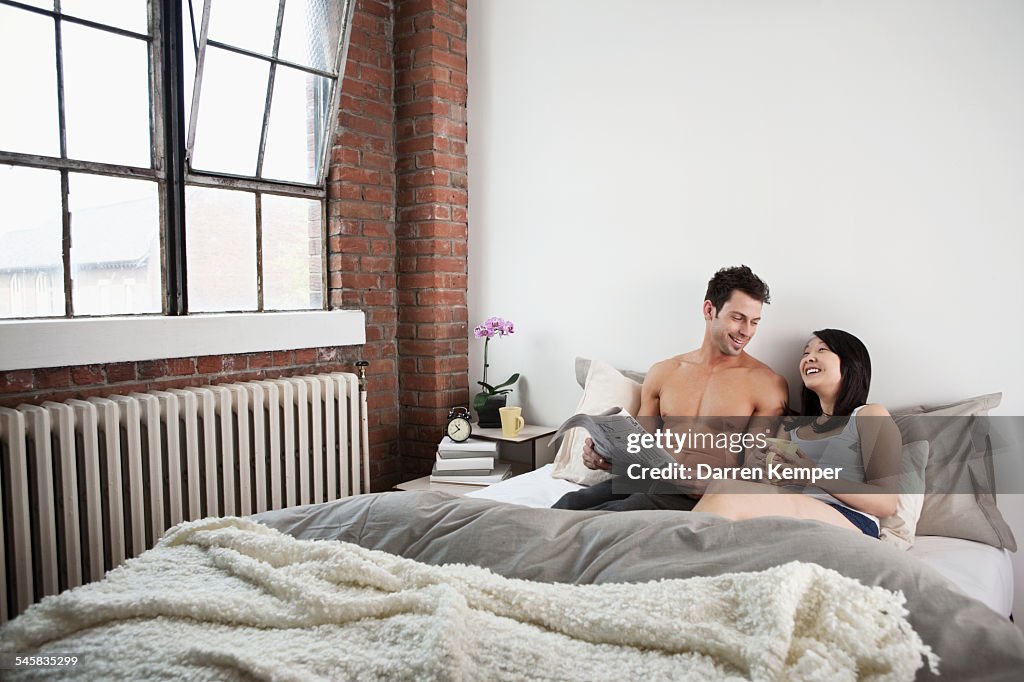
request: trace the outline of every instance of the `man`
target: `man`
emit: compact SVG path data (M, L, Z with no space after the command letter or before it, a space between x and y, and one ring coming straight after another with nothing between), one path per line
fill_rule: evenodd
M755 334L761 319L762 305L770 302L768 286L745 265L718 270L709 282L703 305L705 331L702 345L694 350L657 363L649 370L643 383L638 417L648 429L660 427L671 428L675 417L681 425L693 417L724 417L727 430L738 432L749 430L755 417L777 418L784 413L789 398L786 380L744 350ZM613 479L563 496L553 508L623 510L652 509L692 509L697 500L677 489L668 494L614 493ZM610 470L611 464L593 449L593 442L588 437L583 452L584 465L592 469ZM700 462L721 464L720 460L706 453L690 452L685 463L691 466Z

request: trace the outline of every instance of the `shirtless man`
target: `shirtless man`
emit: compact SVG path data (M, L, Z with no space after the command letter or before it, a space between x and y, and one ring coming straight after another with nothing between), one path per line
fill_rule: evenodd
M754 336L761 318L762 305L770 302L768 286L746 266L720 269L708 283L703 309L706 324L703 342L698 349L657 363L648 372L642 387L640 408L637 415L647 428L672 427L673 418L692 417L725 417L727 430L738 432L749 430L755 417L776 418L784 413L788 398L788 389L785 379L748 354L745 349ZM674 489L670 494L616 493L612 492L613 479L563 496L554 508L625 510L648 509L692 509L697 500ZM587 438L583 453L584 462L587 468L609 470L612 466L594 450L592 440ZM690 453L685 462L691 466L699 462L722 463L715 457L702 453Z

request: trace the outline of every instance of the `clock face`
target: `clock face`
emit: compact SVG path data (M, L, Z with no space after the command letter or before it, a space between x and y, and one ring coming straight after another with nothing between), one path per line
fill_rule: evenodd
M456 417L449 421L447 427L447 434L453 441L460 442L467 440L471 433L471 426L469 420L461 417Z

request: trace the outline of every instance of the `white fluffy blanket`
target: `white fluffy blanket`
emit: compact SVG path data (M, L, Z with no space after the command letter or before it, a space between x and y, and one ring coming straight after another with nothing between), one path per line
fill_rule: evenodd
M0 649L5 652L75 654L82 660L78 667L60 671L90 679L165 677L184 679L412 679L419 680L668 679L911 680L925 657L934 668L937 660L906 621L902 595L863 585L819 566L794 562L765 571L641 584L567 585L507 579L472 565L432 566L338 541L301 541L245 519L224 518L185 523L169 531L156 547L108 574L103 580L45 599L0 630Z

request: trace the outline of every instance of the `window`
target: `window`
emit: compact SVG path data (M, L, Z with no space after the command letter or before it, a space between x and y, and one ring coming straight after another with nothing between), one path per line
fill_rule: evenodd
M342 39L351 16L352 2L319 0L0 0L0 82L6 105L0 109L0 283L7 282L9 296L0 296L0 318L323 309L325 302L325 176L337 102Z
M42 271L37 273L36 284L36 316L49 316L53 314L54 300L54 295L52 279L48 272Z

